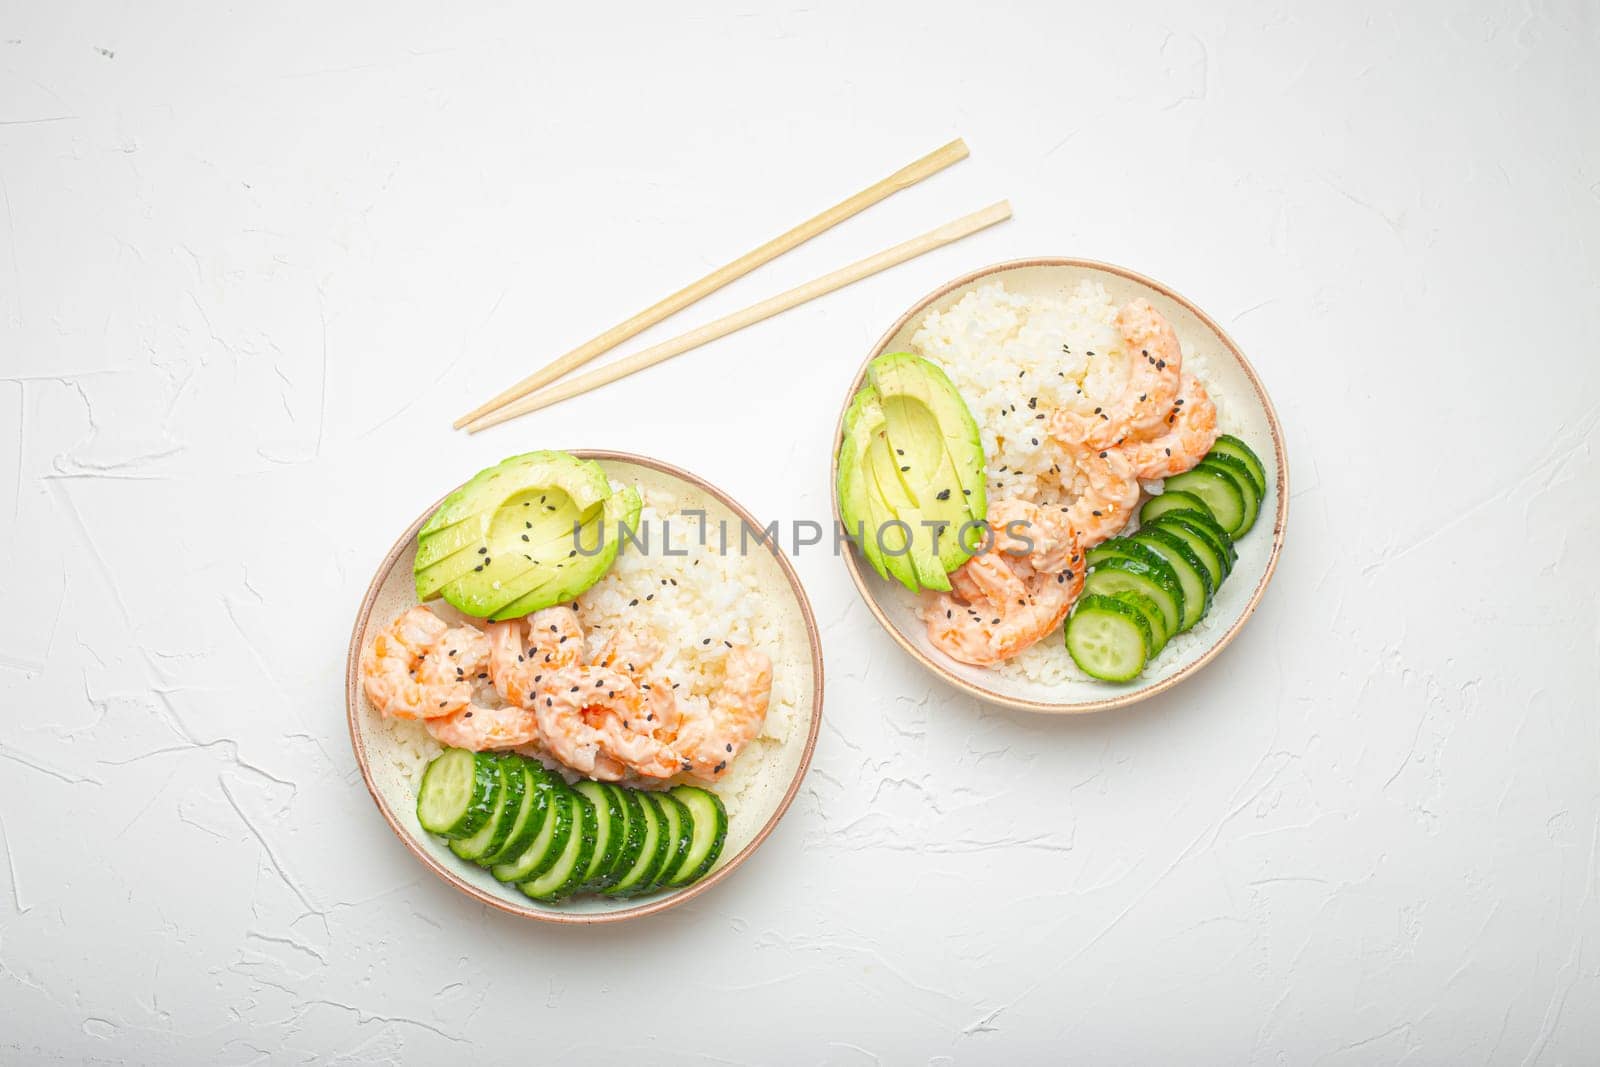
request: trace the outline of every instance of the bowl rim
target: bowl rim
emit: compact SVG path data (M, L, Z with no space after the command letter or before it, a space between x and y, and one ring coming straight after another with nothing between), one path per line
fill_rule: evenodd
M768 545L795 597L803 619L810 649L813 695L810 731L792 780L770 817L748 844L708 877L659 899L614 911L590 913L550 912L504 900L473 885L418 845L410 833L403 829L375 787L358 718L360 711L359 664L361 640L383 585L424 524L446 497L442 496L407 528L381 562L357 610L347 652L346 679L347 723L356 760L368 791L388 826L417 860L448 884L484 904L516 916L562 925L592 925L621 922L662 912L685 903L719 883L751 856L765 841L792 804L807 773L819 738L824 697L824 669L819 632L810 601L791 563L781 551ZM755 518L723 490L697 475L652 457L620 451L592 449L566 449L568 453L583 459L635 464L678 479L714 496L752 529L763 528Z
M1288 460L1278 415L1256 371L1231 336L1208 314L1169 286L1130 269L1097 260L1068 257L1030 257L991 264L953 279L919 299L877 339L846 390L836 421L830 465L830 496L834 521L844 529L837 493L839 451L845 414L871 363L908 323L944 297L992 275L1026 268L1057 267L1094 270L1113 274L1157 292L1185 308L1218 337L1243 370L1265 410L1277 461L1277 499L1272 542L1264 571L1241 615L1202 655L1172 675L1146 687L1097 700L1067 704L1034 700L1002 693L961 677L906 639L884 613L871 593L853 547L840 554L861 599L887 634L916 661L955 688L986 702L1022 711L1058 715L1087 714L1131 705L1174 687L1206 666L1234 639L1257 608L1276 569L1284 542L1289 494Z

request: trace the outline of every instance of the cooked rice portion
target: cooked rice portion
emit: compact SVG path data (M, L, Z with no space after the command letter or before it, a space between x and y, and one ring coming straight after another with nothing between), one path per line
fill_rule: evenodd
M912 350L938 364L949 375L979 424L987 466L989 499L1019 497L1041 504L1070 503L1079 493L1080 480L1067 452L1042 431L1050 411L1063 407L1089 413L1120 395L1130 366L1114 322L1119 306L1100 283L1085 279L1063 297L1037 297L1007 290L999 280L982 283L946 311L930 310L911 339ZM1005 674L1043 684L1088 680L1068 656L1058 631L993 669ZM1232 427L1226 397L1218 394L1201 353L1181 334L1185 371L1196 375L1206 386L1217 407L1219 429L1228 433ZM1173 638L1151 666L1183 654L1183 650L1206 633L1209 619ZM1159 481L1144 487L1159 492Z

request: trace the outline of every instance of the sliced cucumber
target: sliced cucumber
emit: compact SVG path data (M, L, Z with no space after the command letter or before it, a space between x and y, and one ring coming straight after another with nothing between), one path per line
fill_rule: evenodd
M504 882L521 882L540 876L551 868L564 851L572 831L572 809L565 796L572 791L554 774L540 768L537 773L540 778L539 788L547 794L548 815L539 833L521 855L491 867L491 874L498 880Z
M1114 599L1132 606L1143 615L1150 628L1151 640L1146 653L1147 660L1152 659L1159 655L1172 635L1166 628L1166 620L1160 608L1151 597L1133 589L1122 589L1111 595Z
M507 837L499 849L483 856L478 862L486 866L492 866L520 856L538 835L548 815L548 791L540 787L544 779L523 759L514 756L507 758L515 760L515 774L522 779L523 785L520 811L516 814Z
M1211 540L1222 557L1226 571L1231 573L1232 566L1238 560L1231 535L1213 518L1206 514L1181 510L1167 513L1159 518L1153 525L1158 525L1172 521L1180 521L1194 527Z
M427 831L450 838L467 838L477 833L490 820L498 800L500 777L498 762L492 754L460 749L448 749L427 766L418 790L417 813L419 824Z
M632 869L643 848L647 827L643 806L634 790L608 784L607 788L618 800L624 813L618 852L607 869L595 876L586 888L599 892L606 890Z
M583 887L592 884L602 872L608 872L615 864L616 858L627 835L627 822L626 809L620 797L620 788L593 781L583 781L572 787L588 800L597 815L592 856L582 879Z
M1065 644L1074 662L1089 675L1101 680L1118 682L1127 681L1137 676L1145 665L1153 637L1146 619L1134 606L1107 596L1087 594L1079 597L1065 628Z
M1140 533L1151 533L1160 532L1181 540L1188 546L1207 573L1209 586L1213 597L1227 574L1227 563L1225 554L1217 547L1218 543L1195 526L1187 524L1172 512L1143 529Z
M672 887L681 887L697 881L710 871L719 857L726 839L727 827L726 811L719 797L709 790L691 786L678 786L670 792L687 810L692 828L688 849L674 874L666 884Z
M1118 557L1105 560L1091 568L1085 583L1084 593L1109 596L1127 588L1150 597L1159 607L1164 618L1166 634L1176 633L1184 616L1183 590L1169 567L1157 568L1137 559ZM1165 641L1164 635L1157 647Z
M1240 490L1244 508L1243 513L1237 525L1229 528L1229 534L1236 539L1245 535L1255 523L1262 500L1262 493L1257 488L1248 467L1239 459L1228 455L1210 456L1197 465L1195 471L1219 471L1232 478Z
M1218 437L1210 451L1209 456L1227 455L1237 459L1247 467L1256 486L1259 495L1264 498L1266 494L1266 474L1264 466L1258 455L1247 444L1237 437L1225 434Z
M531 879L519 883L519 889L530 898L544 902L556 902L572 894L583 881L591 860L596 841L597 817L595 808L582 792L568 788L565 797L569 809L572 828L565 847L547 871Z
M621 897L638 895L649 890L667 854L668 840L664 832L665 816L661 806L652 793L634 791L633 796L638 801L643 818L644 832L639 853L631 867L619 877L615 883L604 892L608 895Z
M653 878L649 892L657 891L669 884L687 855L693 830L692 818L686 806L669 792L655 794L655 798L661 805L664 817L664 830L667 846L665 859Z
M1187 631L1200 621L1210 605L1213 589L1210 571L1186 541L1170 531L1156 527L1142 530L1133 536L1132 540L1161 556L1176 574L1184 593L1184 611L1179 632Z
M1238 483L1227 471L1206 467L1204 461L1196 468L1164 480L1165 489L1194 493L1204 502L1218 524L1231 534L1243 521L1247 507L1245 495Z
M1160 495L1151 498L1140 508L1139 519L1141 526L1147 525L1166 512L1182 509L1193 510L1210 515L1210 509L1203 500L1194 493L1168 489Z
M521 809L523 784L520 761L515 756L495 755L494 759L500 784L494 808L488 822L470 837L450 840L449 847L459 858L476 862L499 850L509 835Z

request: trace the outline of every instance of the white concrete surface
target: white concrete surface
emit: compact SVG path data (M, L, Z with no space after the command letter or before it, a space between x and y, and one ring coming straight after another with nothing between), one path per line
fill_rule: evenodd
M1600 15L1592 2L1285 5L975 5L582 5L33 3L5 0L0 23L0 1060L243 1063L269 1060L727 1063L1594 1063L1600 1056L1600 750L1595 426L1600 342ZM1179 690L1131 711L1057 722L983 708L928 680L874 628L837 560L813 552L798 561L825 628L830 683L824 735L800 800L761 854L714 894L659 919L605 931L549 929L483 910L426 874L384 828L354 769L340 699L346 636L361 590L389 541L434 495L503 453L586 444L649 452L704 473L766 517L826 516L828 439L844 385L871 340L915 297L966 268L1026 254L1079 254L1134 266L1189 295L1231 329L1267 381L1287 429L1294 486L1287 553L1258 617L1219 662ZM524 371L806 214L959 133L974 158L729 289L648 338L657 340L1008 194L1016 221L599 394L474 439L450 432L449 418Z

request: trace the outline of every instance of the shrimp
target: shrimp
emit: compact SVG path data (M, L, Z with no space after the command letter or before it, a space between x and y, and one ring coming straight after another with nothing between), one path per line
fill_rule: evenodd
M547 677L537 696L534 712L543 746L553 757L572 769L597 779L614 781L623 778L628 768L613 755L608 742L607 715L636 716L643 699L631 679L608 668L573 666L559 670ZM598 727L591 718L600 719Z
M492 650L489 660L489 673L498 692L507 703L526 708L533 707L544 679L579 663L582 657L583 635L575 613L569 606L545 608L525 618L489 624L488 637Z
M512 704L490 707L480 704L472 704L446 717L427 720L425 725L432 736L443 745L479 751L514 748L535 743L540 739L540 730L534 712Z
M1024 558L1035 571L1048 574L1060 573L1078 560L1078 534L1066 516L1066 508L1052 511L1024 499L1014 497L1000 500L989 506L988 522L998 535L1006 535L997 540L999 550L1009 556ZM1022 538L1014 537L1011 531L1020 524Z
M765 654L744 645L735 645L725 658L723 682L710 698L685 699L683 720L671 747L683 760L683 769L704 780L715 781L744 747L761 733L769 705L772 685L772 663Z
M360 668L364 689L371 704L384 716L405 719L426 719L452 715L472 702L475 679L487 657L488 647L481 632L469 626L452 628L425 606L415 605L378 633L361 654Z
M1169 477L1190 470L1205 456L1217 439L1216 409L1202 383L1191 375L1184 374L1180 392L1166 418L1167 432L1149 440L1126 444L1120 449L1127 458L1137 479L1148 480Z
M1084 567L1075 567L1051 574L1036 571L1024 561L1013 565L1025 590L1022 598L998 602L985 599L962 605L947 594L940 594L925 611L930 642L958 661L984 667L1015 656L1059 627L1084 585Z
M1125 440L1141 440L1159 431L1179 392L1182 355L1177 336L1165 318L1147 301L1139 297L1120 308L1115 320L1129 363L1129 373L1121 396L1088 413L1063 408L1052 413L1046 426L1053 437L1099 451Z
M1080 483L1080 493L1064 513L1065 520L1077 534L1077 549L1087 549L1118 533L1127 523L1140 498L1140 489L1127 459L1120 450L1107 449L1096 451L1080 451L1072 458Z

